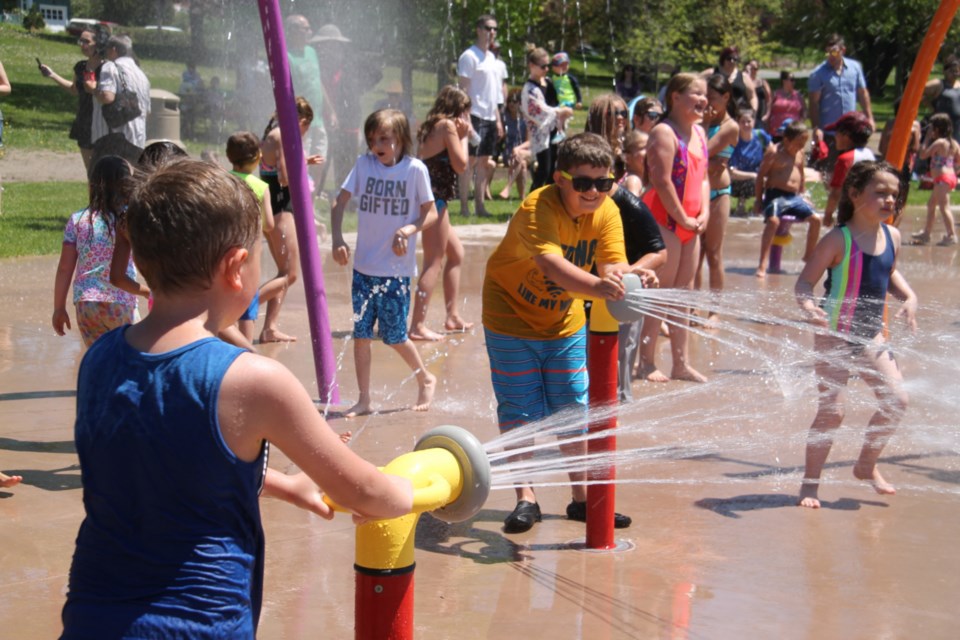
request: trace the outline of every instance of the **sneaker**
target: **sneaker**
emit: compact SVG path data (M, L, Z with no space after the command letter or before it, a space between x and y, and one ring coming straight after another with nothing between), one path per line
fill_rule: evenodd
M514 510L504 521L504 533L521 533L530 530L536 522L540 522L542 518L540 507L537 503L521 500L517 504Z
M567 518L574 521L582 522L586 522L587 516L586 502L571 501L566 510ZM618 513L614 513L614 528L619 529L628 528L632 523L632 519L628 516Z
M938 242L936 246L952 246L956 244L957 240L956 236L946 236Z
M931 239L930 234L923 231L911 234L912 239L911 244L916 245L925 245L929 243Z

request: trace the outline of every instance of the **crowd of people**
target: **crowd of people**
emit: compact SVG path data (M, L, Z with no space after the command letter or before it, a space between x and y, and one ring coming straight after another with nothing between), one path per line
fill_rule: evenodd
M837 35L826 40L825 61L810 75L809 109L786 71L776 92L759 75L755 59L741 69L737 47L724 48L716 66L699 73L676 72L658 97L643 95L634 67L624 67L613 92L592 98L579 133L573 125L584 99L567 54L534 47L526 55L528 78L511 91L496 54L497 19L487 14L476 19L476 40L457 62L458 86L443 87L419 127L402 108L381 107L367 117L360 132L367 149L348 167L338 166L338 191L332 202L330 243L334 262L350 269L357 399L346 417L371 413L372 341L383 340L409 366L418 388L413 410L429 411L439 380L426 368L416 343L472 328L457 307L463 247L449 218L451 200L467 213L471 185L475 216L485 216L492 158L505 139L501 157L521 199L486 267L481 318L500 431L506 432L562 412L571 420L558 445L566 456L581 456L587 388L586 300L619 300L625 296L624 276L635 274L645 286L689 290L700 284L705 263L711 291L723 290L723 241L733 198L754 198L754 212L764 217L757 277L765 277L772 237L785 219L808 224L803 270L795 285L797 302L810 321L830 331L815 338L821 387L798 504L819 508L818 482L843 411L837 396L851 375L830 354L845 353L879 398L854 474L883 494L895 493L875 464L908 405L900 373L883 331L883 302L888 292L904 302L899 313L915 326L916 297L896 265L902 239L894 225L900 174L866 148L875 126L863 72ZM332 515L318 488L363 519L399 516L412 508L410 482L383 474L350 451L317 413L304 387L281 364L256 354L254 327L261 302L267 306L259 343L294 340L277 328L279 310L299 268L285 157L274 117L261 137L247 130L232 134L224 149L233 171L187 157L180 147L164 141L144 149L144 123L150 100L140 101L141 115L119 127L108 126L102 110L128 88L143 98L150 86L130 55L130 43L91 27L78 40L85 57L67 80L43 64L40 71L79 99L72 131L89 170L89 204L69 218L54 286L53 328L61 335L72 326L66 300L72 284L76 326L87 348L79 373L76 430L87 516L79 531L64 614L65 638L128 623L145 636L188 623L238 637L255 629L261 603L263 542L257 495L277 496L327 518ZM619 397L628 402L633 382L707 381L689 362L687 310L666 313L621 326ZM306 165L318 170L325 165L331 131L348 131L325 95L307 18L294 14L285 21ZM914 240L929 241L938 208L952 242L956 241L949 202L960 154L953 120L935 117L917 153L932 166L934 188L925 229ZM516 506L503 523L508 535L529 531L543 516L533 487L519 482ZM806 194L809 143L831 189L825 213L816 211ZM568 519L586 522L586 473L572 470ZM162 562L202 548L205 555L182 580L163 573ZM304 471L291 477L266 468L270 441ZM428 304L442 281L446 309L442 330L427 326ZM261 235L277 263L277 276L260 282ZM956 74L928 91L931 100L950 104ZM359 221L355 247L347 244L342 223L352 205ZM670 340L671 367L657 366L657 339L664 331ZM157 568L132 575L126 567L146 556ZM133 495L131 477L141 477L157 491ZM417 237L423 246L422 270L415 287ZM149 298L149 312L140 320L136 296ZM325 26L324 43L349 41ZM227 516L215 525L204 514L211 508ZM614 514L615 527L630 527L629 515ZM703 318L706 328L722 328L719 317ZM225 604L217 608L195 605L208 597ZM827 272L825 295L813 291ZM20 481L0 474L0 487Z

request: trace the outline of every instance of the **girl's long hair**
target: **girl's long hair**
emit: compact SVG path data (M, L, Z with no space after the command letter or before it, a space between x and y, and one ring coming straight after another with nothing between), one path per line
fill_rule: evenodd
M126 193L125 184L127 180L133 174L132 167L125 159L117 156L104 156L98 160L92 169L89 184L89 201L88 214L92 223L94 215L99 215L106 221L111 234L113 234L122 216L126 206Z
M369 148L371 140L381 127L391 132L396 139L401 148L397 161L412 153L413 149L411 130L408 119L402 111L395 109L381 109L369 115L364 124L364 136Z
M460 89L452 85L447 85L440 90L433 105L419 129L417 136L417 143L422 145L434 128L440 121L446 119L455 120L471 109L471 101L468 95Z
M901 177L899 172L891 165L885 161L862 161L854 164L849 171L844 181L837 211L837 224L845 224L852 219L854 212L854 205L850 193L853 189L861 194L878 173L886 172L896 177L899 183ZM897 198L897 216L902 207L902 197Z

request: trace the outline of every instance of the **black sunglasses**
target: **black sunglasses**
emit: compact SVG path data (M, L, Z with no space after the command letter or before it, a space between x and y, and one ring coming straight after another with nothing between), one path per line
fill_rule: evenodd
M738 63L740 62L740 58L738 57L733 57L729 58L729 61L736 63Z
M533 63L534 65L535 66L543 70L547 70L550 68L550 64L548 63L541 64Z
M611 115L620 117L625 118L625 119L629 117L629 111L625 109L621 109L623 110L616 110L611 112Z
M610 191L615 183L614 178L610 177L599 178L595 179L583 176L574 177L565 171L561 171L561 176L571 181L574 191L584 193L588 192L594 187L598 192L605 193Z
M494 26L484 25L483 28L487 31L489 32L498 30L498 26Z
M652 119L656 119L661 117L662 116L662 112L654 110L651 110L646 113L647 118Z

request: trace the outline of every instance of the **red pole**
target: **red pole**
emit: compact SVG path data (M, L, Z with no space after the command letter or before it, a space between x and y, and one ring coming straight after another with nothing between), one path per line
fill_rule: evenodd
M605 304L595 303L591 311L591 325L588 348L589 407L599 411L603 418L590 420L589 433L606 431L609 435L587 441L589 454L616 451L616 438L613 431L618 423L615 409L618 399L617 390L618 368L618 337L615 320L612 332L595 330L594 315L609 315ZM587 486L587 509L586 548L606 550L615 548L614 534L615 484L592 484ZM614 464L591 472L588 477L593 481L614 480L616 476Z
M356 574L355 605L355 639L360 640L413 640L414 603L414 565L400 569L368 569L355 565Z

